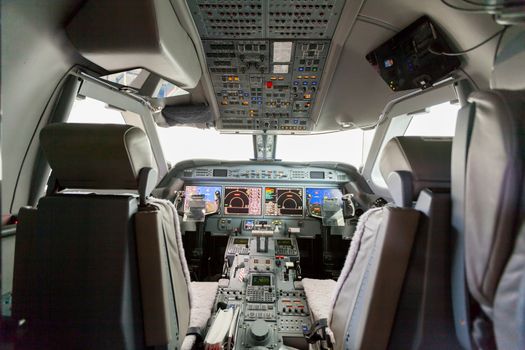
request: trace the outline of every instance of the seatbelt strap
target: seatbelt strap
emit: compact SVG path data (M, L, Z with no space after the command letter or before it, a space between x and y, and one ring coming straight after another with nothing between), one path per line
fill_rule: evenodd
M315 324L314 323L310 329L307 325L303 325L303 335L308 344L313 344L319 342L321 349L327 349L332 347L331 343L330 338L327 334L326 330L328 326L328 322L326 318L318 320Z
M475 111L475 104L469 104L459 109L456 125L455 136L453 140L452 154L451 181L452 212L451 219L452 219L453 243L451 281L454 324L458 340L464 349L472 349L471 332L470 307L469 296L466 283L465 264L465 236L464 238L465 195L466 170L468 151L474 121Z
M475 319L472 324L472 337L476 345L476 349L482 350L486 350L497 349L495 338L493 331L493 326L491 320L489 319L481 312Z
M200 327L189 327L186 333L186 336L188 336L192 335L196 337L196 343L200 343L204 340L203 331Z

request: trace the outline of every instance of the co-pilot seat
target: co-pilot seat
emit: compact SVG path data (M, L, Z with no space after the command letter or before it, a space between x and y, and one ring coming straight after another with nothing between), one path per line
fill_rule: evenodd
M195 336L184 337L187 332L198 333L196 327L203 327L210 315L217 287L217 283L204 283L197 288L190 281L181 240L177 213L170 202L147 198L157 181L156 166L148 139L141 129L125 125L53 124L44 128L40 135L41 146L52 170L52 174L46 196L39 200L38 208L21 208L16 242L13 290L13 318L25 321L17 340L17 348L110 349L160 349L190 347Z
M457 348L454 331L451 326L450 271L447 267L449 246L450 174L451 138L394 137L385 147L380 163L380 169L395 203L381 208L371 208L360 217L344 266L337 281L302 279L311 312L315 320L326 319L328 327L327 332L335 342L333 349L424 349Z

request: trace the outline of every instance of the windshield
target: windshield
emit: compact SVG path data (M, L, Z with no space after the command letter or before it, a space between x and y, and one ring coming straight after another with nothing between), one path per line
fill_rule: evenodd
M166 160L173 165L183 160L194 159L247 160L254 158L252 135L222 134L214 129L202 129L180 126L167 128L158 127L157 129ZM357 129L325 134L301 135L279 135L277 139L276 158L285 161L297 161L301 162L322 161L344 162L358 167L362 166L367 155L375 131L364 131Z
M193 159L210 159L233 160L248 160L254 157L252 135L221 134L214 129L201 129L190 127L177 126L168 128L157 127L159 137L166 161L174 165L182 160Z

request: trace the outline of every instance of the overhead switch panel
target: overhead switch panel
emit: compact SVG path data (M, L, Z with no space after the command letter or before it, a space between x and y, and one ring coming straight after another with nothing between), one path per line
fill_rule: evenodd
M203 43L207 63L220 113L220 120L217 127L224 130L270 130L286 132L305 131L311 130L310 124L312 107L319 88L322 74L333 34L344 4L344 0L310 1L189 1L189 6Z

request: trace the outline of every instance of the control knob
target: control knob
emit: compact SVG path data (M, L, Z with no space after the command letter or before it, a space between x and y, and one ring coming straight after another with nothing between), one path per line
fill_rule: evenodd
M254 341L255 341L259 344L265 344L268 339L270 329L269 329L268 325L265 321L261 319L257 319L252 325L250 328L250 335Z

